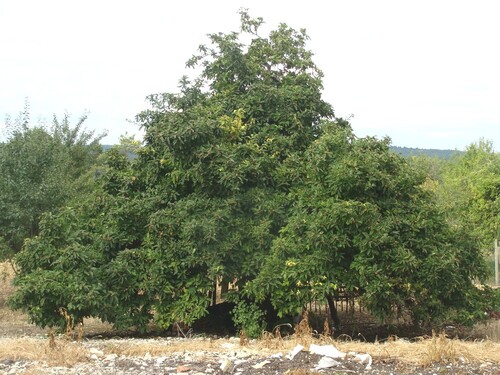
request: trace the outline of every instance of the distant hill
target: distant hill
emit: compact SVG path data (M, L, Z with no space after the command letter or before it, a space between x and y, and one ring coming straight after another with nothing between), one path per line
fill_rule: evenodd
M463 151L453 150L428 149L412 148L406 147L390 146L391 151L398 153L405 157L415 156L422 155L444 159L449 159L453 156L458 154L458 155L463 153Z
M405 157L424 155L431 157L435 157L443 159L450 159L453 155L458 154L462 154L464 151L452 150L428 149L412 148L406 147L390 146L391 151L398 153ZM104 151L109 150L114 145L102 145Z

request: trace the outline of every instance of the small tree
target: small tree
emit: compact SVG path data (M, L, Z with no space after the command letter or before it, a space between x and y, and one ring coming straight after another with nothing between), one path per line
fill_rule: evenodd
M26 241L22 250L14 258L18 271L14 281L16 290L10 301L12 307L26 312L32 322L43 327L47 326L70 329L72 324L82 322L83 318L91 316L113 323L118 327L144 327L152 318L151 305L155 298L147 293L146 280L150 279L147 260L138 252L146 227L144 212L152 210L147 200L137 198L135 187L136 183L129 158L116 147L104 154L100 173L91 194L80 196L73 207L64 207L53 213L45 213L42 218L38 235Z
M60 123L55 116L52 129L48 130L42 126L29 127L29 108L27 107L22 117L9 125L8 141L0 145L0 201L0 236L3 240L2 259L20 251L25 238L33 237L39 233L39 221L43 213L50 212L62 206L75 197L91 183L87 177L88 172L97 159L102 150L99 142L103 135L97 137L82 128L86 116L82 117L73 128L69 123L69 116L65 115Z

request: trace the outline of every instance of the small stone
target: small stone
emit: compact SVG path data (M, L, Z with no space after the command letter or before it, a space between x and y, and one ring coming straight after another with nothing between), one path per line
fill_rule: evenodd
M118 356L117 354L109 354L104 357L104 360L109 362L111 361L115 361Z
M221 373L226 373L232 371L234 365L233 364L229 359L225 359L227 360L222 361L220 368L220 370L223 372Z
M90 348L89 350L90 354L98 356L103 356L104 354L104 352L98 349L94 348Z
M162 357L158 357L156 360L156 364L159 365L163 364L167 359L167 357L163 356Z
M239 352L235 352L235 357L238 358L242 359L243 358L247 358L251 356L251 354L247 352L243 351L237 351Z
M192 369L189 366L185 365L179 365L178 367L177 365L176 372L179 373L189 372Z
M263 361L258 363L252 366L255 369L261 369L267 364L271 363L270 361L266 360Z

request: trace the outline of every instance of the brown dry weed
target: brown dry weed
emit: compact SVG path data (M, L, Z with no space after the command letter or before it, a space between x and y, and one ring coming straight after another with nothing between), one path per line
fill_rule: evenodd
M88 351L79 343L56 339L51 343L48 339L24 338L2 338L0 341L0 360L12 360L17 361L21 360L32 361L43 361L52 366L63 366L70 367L78 363L84 362L88 361L89 355Z

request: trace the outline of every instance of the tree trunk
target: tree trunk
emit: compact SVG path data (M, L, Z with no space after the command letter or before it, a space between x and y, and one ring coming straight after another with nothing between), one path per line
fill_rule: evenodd
M340 321L335 303L334 298L332 295L327 295L326 298L329 308L330 312L330 316L332 320L333 324L333 330L338 331L340 327Z

